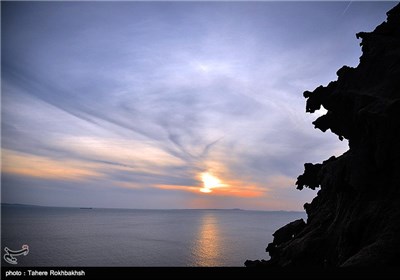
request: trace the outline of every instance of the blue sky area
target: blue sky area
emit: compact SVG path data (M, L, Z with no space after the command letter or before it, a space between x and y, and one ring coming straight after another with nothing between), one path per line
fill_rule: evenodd
M336 135L315 130L311 122L325 112L321 111L311 115L305 113L305 100L301 94L336 79L336 71L344 65L357 67L361 51L354 33L371 30L386 19L386 14L397 2L1 2L2 92L2 202L62 206L78 206L132 208L233 208L272 210L301 210L304 203L312 200L316 192L309 190L297 191L294 184L297 176L302 174L304 162L318 162L347 151L347 141L340 142Z

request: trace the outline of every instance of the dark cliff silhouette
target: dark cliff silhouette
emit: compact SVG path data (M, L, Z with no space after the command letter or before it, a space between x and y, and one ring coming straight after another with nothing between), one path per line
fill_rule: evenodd
M400 262L400 4L399 4L387 13L387 20L370 33L360 32L356 36L361 39L362 54L359 65L355 68L345 66L337 71L338 79L325 87L321 86L311 92L305 91L303 96L307 99L306 111L312 113L323 106L328 112L313 122L314 126L324 132L329 129L338 136L340 140L344 138L349 140L349 151L338 157L332 157L320 164L306 163L304 174L299 176L296 183L298 190L308 187L313 189L320 188L317 195L310 204L306 203L304 207L308 216L307 223L300 219L288 224L275 232L273 242L269 244L266 250L272 258L267 261L246 261L245 266L294 267L376 267L397 266Z

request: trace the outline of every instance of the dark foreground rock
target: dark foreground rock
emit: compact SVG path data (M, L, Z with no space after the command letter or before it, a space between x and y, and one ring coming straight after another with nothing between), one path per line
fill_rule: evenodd
M329 111L314 122L315 127L324 132L329 129L341 139L349 140L349 151L338 157L332 157L322 163L315 164L305 163L305 173L299 176L296 184L298 189L309 188L320 188L317 195L310 204L306 203L304 207L308 216L307 223L301 220L293 222L276 231L274 235L274 241L266 247L272 259L265 261L246 261L245 266L294 267L367 267L398 266L400 262L400 4L387 13L387 20L370 33L362 32L356 35L363 40L361 44L363 53L359 65L355 68L344 66L337 73L338 79L325 87L320 86L312 92L306 91L303 96L307 99L306 111L312 113L323 106Z

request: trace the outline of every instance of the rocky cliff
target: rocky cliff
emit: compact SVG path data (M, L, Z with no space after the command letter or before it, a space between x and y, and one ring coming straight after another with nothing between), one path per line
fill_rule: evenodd
M347 139L349 143L349 151L338 157L332 157L319 164L306 163L304 174L299 176L296 183L298 190L308 187L313 189L320 188L317 195L310 204L304 205L308 218L306 223L302 220L295 221L274 232L274 241L269 244L266 250L272 258L267 261L246 261L245 266L296 267L303 266L328 267L381 266L392 266L400 264L400 4L387 13L387 20L370 33L363 32L356 34L357 38L361 38L362 54L359 65L355 68L345 66L337 71L338 79L325 87L321 86L310 92L304 92L307 112L312 113L323 106L328 112L313 122L314 126L324 132L329 129L341 139Z

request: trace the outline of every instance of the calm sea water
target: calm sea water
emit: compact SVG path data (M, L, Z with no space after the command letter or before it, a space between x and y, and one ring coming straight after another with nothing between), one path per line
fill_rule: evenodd
M23 244L29 244L29 255L18 257L18 265L25 266L243 266L246 259L269 259L268 255L265 251L267 244L272 241L272 234L275 230L293 220L306 217L304 212L275 212L232 210L142 210L120 209L90 209L38 207L2 206L2 230L1 243L3 256L5 247L15 250L21 249ZM2 259L3 266L8 264Z

